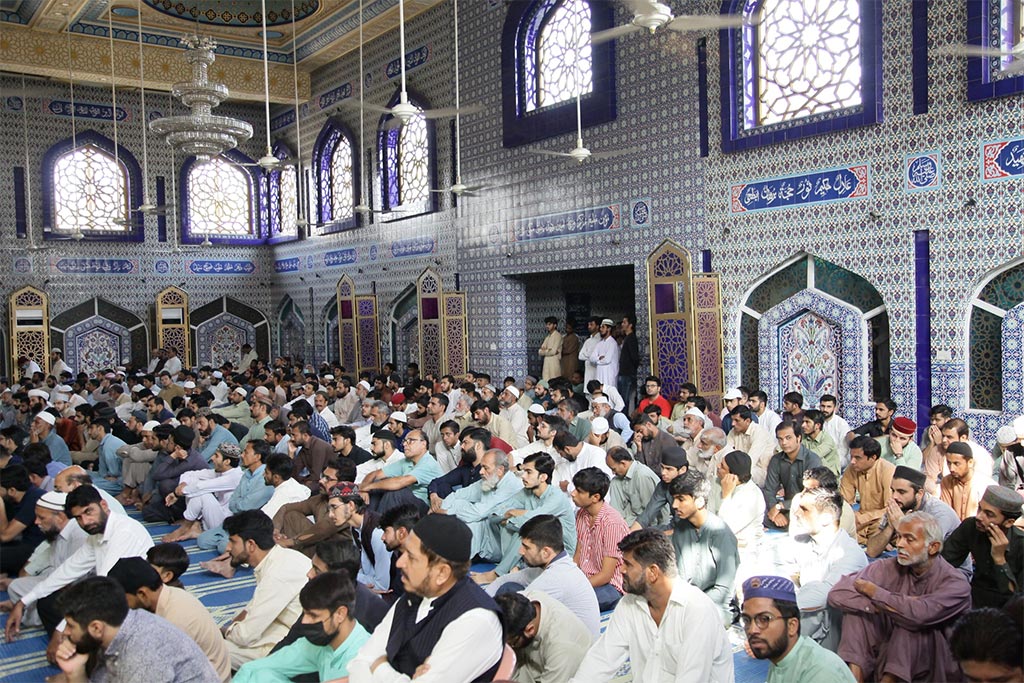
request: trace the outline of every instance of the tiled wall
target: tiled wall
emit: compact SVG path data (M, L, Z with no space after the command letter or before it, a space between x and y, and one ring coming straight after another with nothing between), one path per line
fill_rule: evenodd
M502 185L483 197L464 197L455 208L451 195L440 195L441 210L431 215L369 225L349 232L275 247L274 259L299 258L299 271L275 274L266 250L255 258L273 289L250 288L244 278L194 278L186 285L196 302L223 291L238 292L270 316L286 293L303 309L307 333L323 356L324 318L340 274L350 273L360 294L376 291L382 307L382 347L390 349L388 317L397 298L427 265L437 269L449 289L458 284L467 292L470 317L470 365L497 375L525 373L539 339L537 320L565 305L556 291L538 299L521 276L612 265L635 267L633 296L642 348L647 348L646 256L666 237L689 248L700 271L700 250L710 250L713 270L722 273L727 384L736 383L739 306L755 282L796 253L808 252L862 275L880 291L892 325L892 392L907 414L917 414L914 230L931 231L933 402L947 401L961 412L965 403L966 322L970 296L985 273L1021 253L1021 182L979 183L979 143L1021 134L1020 98L967 104L964 60L930 55L928 67L928 113L913 115L911 16L906 3L883 3L883 124L724 155L720 150L718 34L707 35L709 156L701 158L699 72L695 37L675 34L636 34L617 41L617 120L584 130L585 144L594 151L640 145L641 153L581 165L502 147L500 47L504 2L461 2L461 99L485 109L462 120L462 175L464 182ZM862 199L737 215L729 211L729 186L742 182L863 163L870 164L870 195ZM437 107L453 103L451 6L447 3L418 16L407 25L407 49L428 46L428 60L408 73L409 86ZM650 207L649 219L641 226L624 214L623 229L575 238L516 242L509 235L513 220L600 206L627 206L640 198ZM123 305L138 310L167 278L130 279L132 287L107 287L113 278L55 278L51 284L58 306L70 305L77 293L101 288ZM382 106L395 93L398 79L386 79L383 67L398 54L393 33L365 46L366 100ZM927 150L940 150L943 170L942 190L910 194L902 189L905 156ZM928 40L931 47L965 40L965 8L958 0L930 2ZM314 73L312 91L319 94L346 82L360 83L355 53ZM448 186L452 175L451 131L446 121L437 125L438 183ZM151 274L152 226L148 226L146 247L83 245L88 254L109 249L144 259ZM34 152L66 135L66 121L42 118L42 135L33 137ZM420 256L395 258L388 245L410 237L434 241ZM302 149L307 156L327 114L319 111L302 118ZM357 263L329 268L322 253L356 246ZM971 421L985 438L1009 416L970 415ZM0 196L0 226L11 235L12 212L7 182ZM7 149L18 143L10 113L2 111L0 139ZM374 157L377 114L365 114L365 150ZM331 114L358 132L358 114L344 106ZM24 278L11 276L10 254L2 253L3 283L10 288ZM537 145L547 148L572 148L575 136L563 135ZM687 12L718 12L720 2L708 0L687 5ZM295 125L274 132L295 147ZM866 412L868 396L860 405L847 406L851 414ZM379 177L369 180L379 207ZM963 206L968 196L978 200L974 208ZM39 270L46 252L33 258Z

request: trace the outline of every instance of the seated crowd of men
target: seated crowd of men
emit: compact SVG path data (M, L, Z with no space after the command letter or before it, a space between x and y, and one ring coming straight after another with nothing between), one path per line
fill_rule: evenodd
M665 397L658 377L646 377L635 409L610 382L506 377L498 388L485 373L421 378L416 366L352 378L340 367L291 367L285 361L189 370L170 351L146 368L54 377L36 373L11 386L0 380L0 546L8 641L25 625L42 626L51 637L47 655L70 680L141 681L489 681L499 674L520 682L610 681L628 660L635 681L734 681L730 629L745 631L748 655L771 661L770 682L1022 680L1024 417L1000 429L991 449L972 441L968 424L938 405L919 445L918 426L889 399L876 403L875 420L851 429L832 395L810 408L797 392L785 395L781 414L770 409L766 393L741 387L727 392L717 410L689 384ZM218 555L202 567L229 578L242 564L253 568L256 588L246 607L222 627L178 579L190 563L180 541L191 540ZM157 544L125 507L139 509L144 520L178 525ZM471 562L493 565L489 571L470 572ZM602 633L601 612L612 614Z

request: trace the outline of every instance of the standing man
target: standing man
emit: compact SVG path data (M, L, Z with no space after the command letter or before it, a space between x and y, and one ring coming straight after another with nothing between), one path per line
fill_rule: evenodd
M621 328L625 334L620 351L619 368L619 376L617 384L617 388L625 404L623 410L628 412L631 408L637 392L637 373L640 362L638 341L635 331L636 323L635 316L627 315L622 319Z
M561 371L562 336L557 330L557 318L549 316L544 321L547 334L538 351L543 360L542 379L549 380L559 376Z
M574 372L577 371L579 362L578 358L581 344L578 335L574 332L575 320L571 318L567 318L565 325L565 332L562 338L560 365L560 376L567 379L571 379Z
M610 386L616 386L619 373L619 346L612 334L615 324L611 319L606 318L601 321L599 328L600 339L590 355L590 361L595 365L595 371L593 379ZM588 385L589 379L584 385Z
M578 355L578 359L584 362L584 387L588 384L590 380L594 379L596 375L596 365L592 364L590 359L594 349L600 340L600 334L598 328L598 318L592 316L587 323L587 331L589 336L585 339ZM565 378L569 380L572 378Z
M855 514L858 543L865 544L868 538L877 532L879 521L885 514L891 495L891 485L896 466L880 458L881 447L877 440L870 437L862 436L854 439L850 444L851 460L850 465L840 478L840 491L844 500L852 506L859 501L859 508Z
M643 529L629 534L618 544L623 556L623 586L626 594L616 607L605 631L590 649L570 683L590 683L613 680L621 666L628 660L635 680L654 683L661 681L689 681L705 683L732 683L734 678L731 648L725 629L714 627L720 616L714 602L699 589L679 577L673 544L665 535L655 529Z

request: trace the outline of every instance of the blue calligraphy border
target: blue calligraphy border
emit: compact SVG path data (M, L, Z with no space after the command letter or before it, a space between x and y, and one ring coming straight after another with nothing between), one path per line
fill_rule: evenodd
M847 201L860 200L870 198L872 194L872 174L870 162L854 162L844 166L814 170L795 175L771 177L733 183L729 184L726 194L727 203L729 207L727 215L735 217L763 211L786 209L792 209ZM801 179L807 176L843 171L847 171L860 166L865 167L867 174L867 194L855 197L846 197L805 202L798 204L783 205L745 210L741 212L735 212L731 210L732 200L731 194L733 188L739 186L747 187L758 184L776 181Z
M574 211L567 211L525 218L512 221L508 229L510 242L519 243L574 237L579 237L583 235L597 234L627 227L628 223L623 221L623 211L629 211L632 204L628 201L623 203L612 203L599 206L582 208ZM546 219L560 218L600 211L610 211L618 224L605 228L601 228L594 230L579 231L543 236L519 236L520 231L525 231L526 224L542 222Z

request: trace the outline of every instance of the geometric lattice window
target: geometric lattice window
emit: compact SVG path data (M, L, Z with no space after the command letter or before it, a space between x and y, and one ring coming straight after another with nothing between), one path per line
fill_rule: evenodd
M433 147L433 123L420 114L414 116L400 128L390 127L393 119L390 115L383 117L379 130L383 210L393 210L401 206L403 213L411 212L420 213L435 210L434 196L429 190L434 186L435 170ZM423 108L410 97L410 103ZM399 101L396 96L390 106Z
M616 116L615 97L614 42L608 41L593 45L590 40L591 33L614 27L615 8L622 5L604 0L529 0L509 4L502 36L503 143L507 147L519 146L576 130L576 99L579 94L583 127L588 127L614 120Z
M1024 301L1024 263L1018 263L992 276L971 302L970 316L968 374L969 407L973 409L1003 411L1003 336L1009 312Z
M196 162L188 171L185 191L187 197L189 233L193 236L254 237L254 224L252 206L252 178L242 167L221 155L206 162Z
M127 169L112 156L95 145L84 145L59 157L53 167L54 191L54 212L53 229L54 233L71 234L77 230L82 232L97 231L126 230L128 214Z
M829 3L816 0L732 0L727 10L760 19L742 27L726 31L727 40L720 40L721 57L728 69L728 81L722 86L723 150L728 151L805 136L814 135L881 121L881 23L879 2L858 0L835 0Z
M268 177L269 182L270 238L277 241L298 238L298 190L297 171L295 167L288 165L269 172ZM290 151L285 145L278 143L274 148L274 157L281 159L286 159L291 156Z
M313 169L317 194L316 217L320 226L317 230L321 235L357 226L354 209L358 200L358 160L352 135L347 129L333 119L327 121L317 138L313 152Z
M543 3L538 5L531 22L532 31L528 32L529 38L523 46L524 56L522 63L525 94L524 102L528 111L575 99L578 94L587 94L593 90L592 59L590 37L592 23L590 5L586 0L563 0L546 7Z

